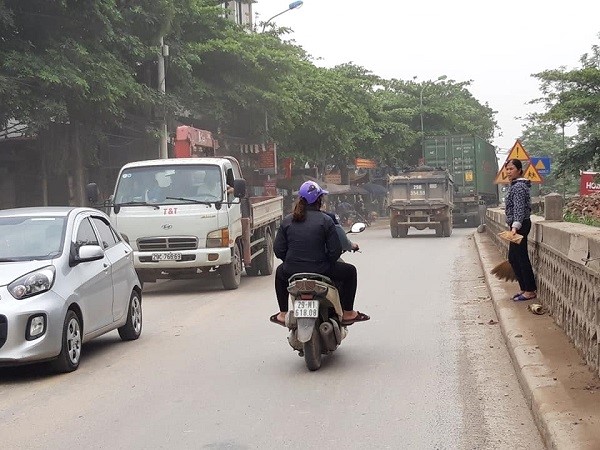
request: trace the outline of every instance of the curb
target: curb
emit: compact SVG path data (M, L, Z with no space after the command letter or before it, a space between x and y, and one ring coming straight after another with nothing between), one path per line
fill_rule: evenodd
M598 425L600 418L600 408L596 406L591 412L588 400L581 404L579 388L573 386L573 382L563 375L564 369L570 367L578 368L585 378L587 370L582 370L580 356L565 334L548 315L536 316L527 310L528 302L517 302L509 301L516 284L497 280L489 271L504 259L488 234L475 232L473 236L479 256L485 279L504 339L523 393L544 442L549 449L600 449L600 434ZM589 380L593 380L593 374L589 371ZM573 389L579 389L576 396ZM599 398L592 398L597 403Z

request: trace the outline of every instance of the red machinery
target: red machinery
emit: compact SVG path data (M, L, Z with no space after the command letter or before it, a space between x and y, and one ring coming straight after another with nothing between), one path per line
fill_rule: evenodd
M174 152L175 158L188 158L190 157L215 156L215 152L219 147L218 141L214 139L213 135L210 131L198 129L190 126L179 126L176 130L176 134L174 148Z

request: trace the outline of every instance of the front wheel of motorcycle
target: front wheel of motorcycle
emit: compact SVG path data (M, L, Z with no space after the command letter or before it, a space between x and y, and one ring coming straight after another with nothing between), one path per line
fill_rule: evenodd
M317 326L315 326L310 340L304 343L303 346L304 357L307 368L311 371L316 371L321 367L322 355L322 349L321 338Z

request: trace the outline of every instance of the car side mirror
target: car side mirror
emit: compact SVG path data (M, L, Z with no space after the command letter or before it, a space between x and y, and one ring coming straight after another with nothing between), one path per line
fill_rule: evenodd
M99 260L104 258L104 250L98 245L82 245L78 249L71 253L75 255L71 259L71 266L74 266L80 263L92 261Z
M238 179L234 180L234 197L238 198L242 198L246 197L246 181L243 179Z

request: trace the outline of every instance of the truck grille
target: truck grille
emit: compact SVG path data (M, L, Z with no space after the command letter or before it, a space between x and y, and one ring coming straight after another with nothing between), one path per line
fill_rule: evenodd
M0 315L0 347L2 347L6 341L7 339L7 332L8 330L7 319L4 315Z
M197 238L193 237L154 237L152 238L144 238L138 239L137 244L139 251L149 252L154 251L163 251L186 250L196 250L198 245Z

